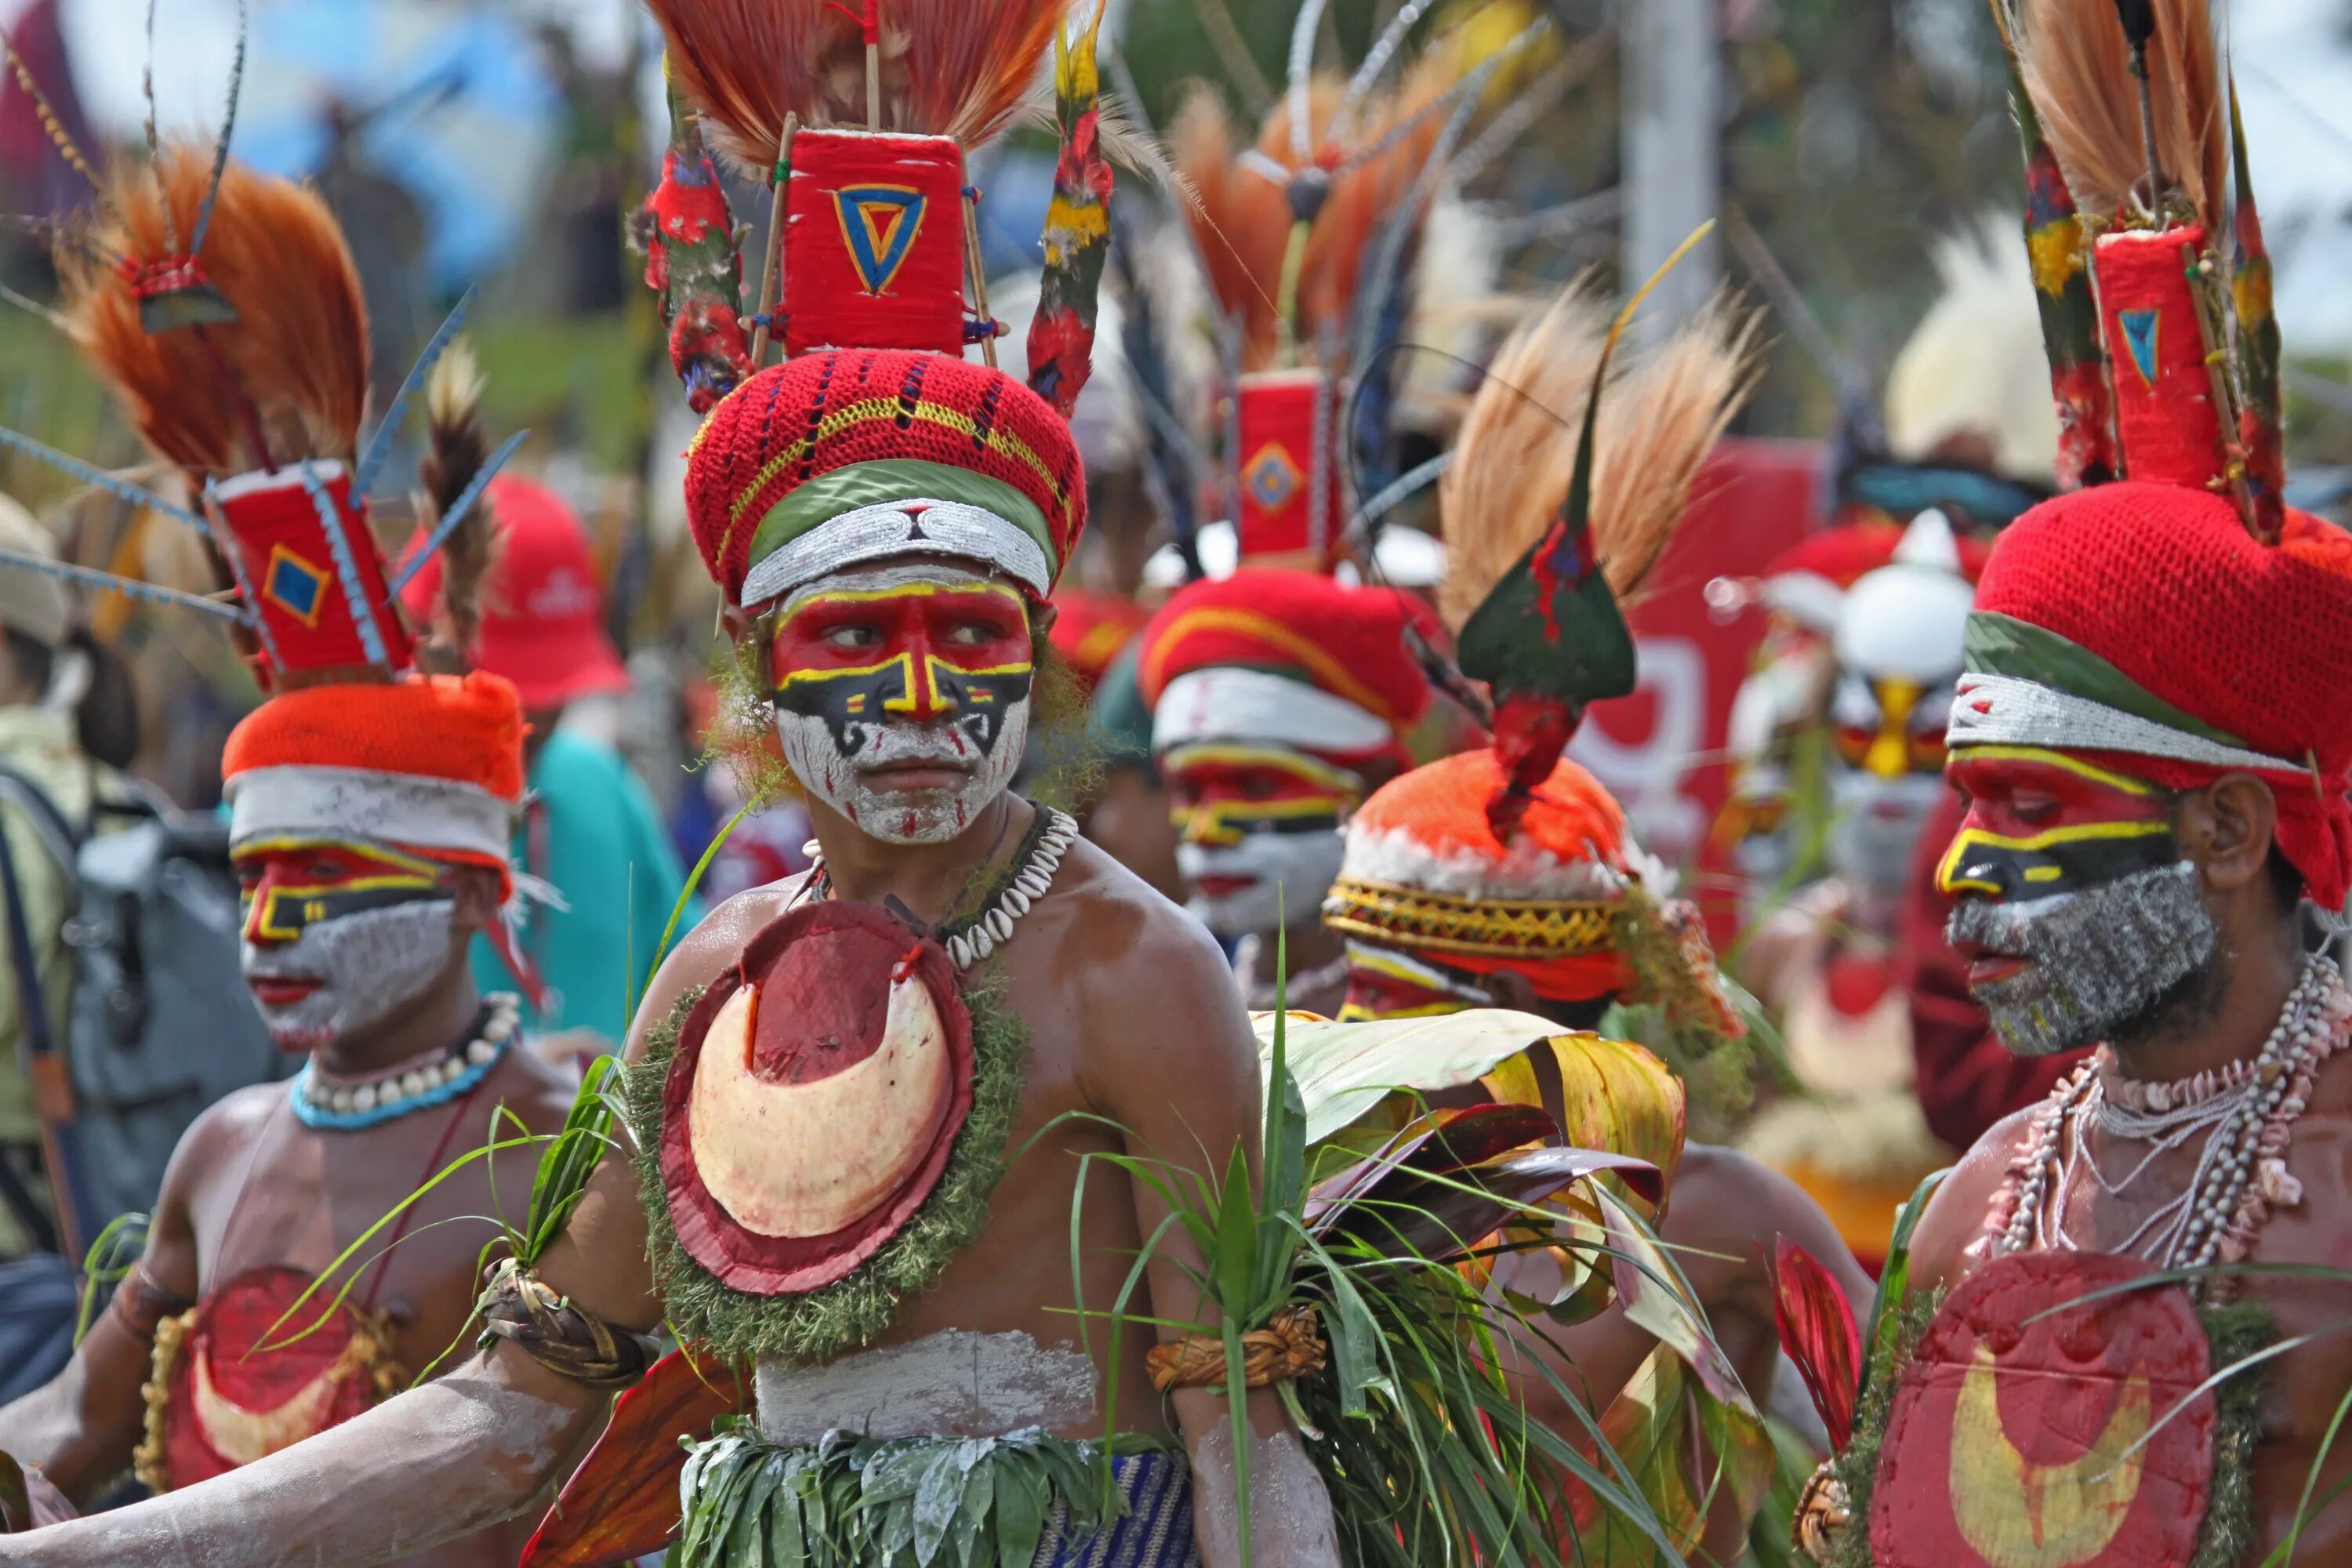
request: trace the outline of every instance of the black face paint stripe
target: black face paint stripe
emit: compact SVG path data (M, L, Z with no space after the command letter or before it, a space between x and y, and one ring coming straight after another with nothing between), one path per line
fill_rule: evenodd
M310 926L352 914L447 898L447 892L436 883L417 886L336 890L313 888L272 887L266 889L257 935L271 940L293 940ZM255 892L244 893L240 903L241 929L252 930Z
M2174 864L2180 858L2177 839L2168 823L2096 825L2106 831L2071 835L2064 830L2020 842L1970 828L1958 834L1939 867L1938 887L1948 895L1973 894L2005 902L2025 902L2105 885L2128 876Z
M868 731L890 723L919 722L906 714L915 700L913 655L901 653L876 666L836 671L796 670L778 682L771 697L777 710L824 721L836 750L845 757L854 757L866 746ZM1005 714L1029 697L1034 671L1030 664L990 673L968 672L932 655L927 656L924 673L950 721L984 754L992 753L1003 731Z

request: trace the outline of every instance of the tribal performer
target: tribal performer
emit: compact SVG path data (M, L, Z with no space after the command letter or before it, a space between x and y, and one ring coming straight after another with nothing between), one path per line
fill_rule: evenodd
M815 828L816 869L721 905L665 962L633 1030L630 1115L637 1158L604 1160L539 1268L500 1271L484 1309L502 1331L454 1373L215 1484L0 1546L0 1563L181 1563L190 1540L215 1556L370 1563L510 1518L538 1500L603 1421L613 1385L644 1365L636 1336L668 1321L701 1352L756 1369L756 1420L698 1445L685 1472L685 1561L731 1564L730 1478L801 1477L770 1494L776 1514L852 1496L864 1529L929 1512L890 1478L948 1468L961 1496L961 1553L1004 1563L1232 1564L1241 1561L1239 1464L1223 1366L1148 1399L1147 1331L1116 1336L1073 1308L1177 1324L1198 1318L1200 1258L1149 1184L1102 1159L1132 1153L1180 1176L1255 1145L1260 1099L1256 1047L1223 955L1202 930L1080 837L1067 816L1006 793L1032 717L1050 591L1086 520L1083 473L1062 413L1083 378L1110 173L1097 149L1092 33L1064 40L1059 0L893 5L890 29L811 0L762 14L661 0L679 115L656 211L656 265L689 393L711 407L688 460L688 516ZM1064 138L1029 383L962 356L990 328L970 278L964 147L1015 116L1047 45L1055 44ZM1335 1563L1330 1509L1271 1387L1250 1389L1244 1428L1256 1563ZM730 229L700 134L775 182L782 278L747 345L728 267L672 252ZM676 1512L681 1452L667 1432L630 1456ZM1092 1470L1113 1388L1127 1389L1108 1513ZM593 1489L549 1523L560 1534L615 1503ZM1148 1237L1159 1240L1140 1291L1120 1291ZM896 1547L849 1552L819 1562L885 1562ZM759 368L772 324L789 357Z
M1508 791L1507 766L1494 749L1479 749L1420 766L1374 792L1346 823L1344 858L1323 917L1346 941L1346 1019L1433 1017L1494 1005L1542 1016L1566 1030L1595 1030L1620 1002L1648 1011L1659 1026L1644 1031L1683 1086L1691 1121L1717 1139L1745 1110L1748 1089L1745 1027L1724 988L1695 906L1663 897L1666 874L1634 844L1619 803L1580 765L1561 758L1505 834L1489 809ZM1440 495L1452 568L1440 597L1459 622L1475 611L1558 511L1576 440L1549 410L1580 402L1606 325L1590 295L1574 290L1506 343L1466 416ZM1592 535L1618 591L1632 595L1679 521L1697 469L1741 397L1750 329L1731 311L1703 315L1609 394L1597 433ZM1658 1233L1676 1253L1690 1289L1748 1395L1768 1400L1779 1349L1768 1260L1784 1235L1833 1268L1849 1290L1867 1284L1818 1208L1784 1177L1719 1144L1679 1142ZM1596 1412L1609 1406L1659 1343L1615 1304L1598 1319L1551 1334L1559 1376ZM1527 1057L1545 1100L1561 1114L1562 1068L1539 1050ZM1734 1507L1707 1538L1726 1561L1748 1522ZM1537 1414L1563 1425L1574 1418L1528 1383ZM1612 413L1638 407L1640 423Z
M1431 687L1404 640L1408 627L1434 636L1436 621L1412 595L1394 588L1347 585L1319 574L1277 568L1242 568L1227 578L1198 582L1177 593L1141 634L1139 679L1152 713L1154 758L1168 784L1191 910L1234 951L1244 996L1255 1011L1275 1005L1275 936L1286 929L1288 1005L1333 1016L1347 992L1347 963L1339 937L1319 928L1317 912L1340 865L1342 824L1369 794L1412 764L1402 736L1430 705Z
M236 603L177 596L238 623L268 699L234 730L222 758L232 852L244 886L243 971L278 1047L308 1058L291 1080L236 1091L200 1118L177 1144L140 1259L58 1380L0 1412L0 1447L86 1505L130 1469L158 1493L222 1476L352 1418L440 1361L472 1321L479 1250L498 1231L489 1215L530 1191L531 1155L517 1149L467 1165L380 1231L345 1273L339 1268L373 1223L453 1158L507 1135L560 1126L571 1094L518 1040L516 998L478 994L466 958L475 931L501 931L516 884L507 848L521 788L523 720L513 688L489 675L421 677L367 525L359 428L368 380L367 327L351 254L321 201L308 192L180 144L109 185L99 219L60 251L72 330L153 450L202 495L213 547L236 584ZM482 530L487 513L465 515L488 468L468 376L434 375L425 522ZM436 1563L512 1563L522 1536L491 1528L448 1545ZM479 583L453 570L445 591L463 614ZM154 596L144 585L86 573L87 580Z
M2203 4L2114 8L2036 2L2007 16L2021 64L2035 253L2075 491L2031 510L1999 542L1977 595L1950 729L1950 771L1972 805L1940 868L1973 991L2011 1049L2029 1056L2097 1045L2044 1103L1998 1123L1932 1195L1908 1249L1908 1299L1887 1308L1845 1453L1816 1479L1799 1527L1817 1559L1849 1564L2238 1566L2285 1554L2334 1562L2352 1547L2347 1458L2326 1449L2352 1372L2327 1329L2342 1320L2339 1279L2273 1269L2340 1269L2352 1244L2345 1172L2352 1134L2352 992L2308 939L2311 911L2340 911L2352 877L2352 538L2282 503L2276 330L2269 313L2268 263L2239 144L2233 205L2226 189L2235 126Z

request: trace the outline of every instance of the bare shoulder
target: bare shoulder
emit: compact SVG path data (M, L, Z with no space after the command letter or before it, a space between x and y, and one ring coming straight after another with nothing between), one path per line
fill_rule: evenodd
M1066 854L1054 889L1064 904L1060 923L1065 952L1082 967L1082 992L1090 1005L1115 1008L1122 1014L1166 1008L1195 1020L1212 1016L1246 1030L1246 1020L1226 957L1205 928L1099 847L1080 838Z
M201 1161L220 1151L249 1146L272 1119L289 1101L290 1090L283 1080L245 1086L228 1093L201 1112L184 1131L174 1152L173 1163Z
M1233 1101L1254 1116L1258 1089L1256 1047L1229 963L1206 929L1097 847L1081 840L1071 847L1045 909L1059 903L1051 930L1055 952L1049 969L1075 994L1084 1047L1082 1076L1098 1107L1154 1096ZM1205 1102L1192 1108L1201 1117L1214 1114Z
M802 873L737 894L720 903L681 939L661 963L640 1002L631 1026L625 1054L631 1061L642 1056L647 1031L668 1016L682 995L706 986L737 960L754 935L789 909L803 889L808 874Z
M1913 1236L1908 1279L1912 1290L1928 1289L1955 1283L1967 1269L1966 1251L1979 1236L2020 1146L2028 1135L2040 1106L2035 1104L2011 1113L1986 1131L1943 1179L1931 1197Z

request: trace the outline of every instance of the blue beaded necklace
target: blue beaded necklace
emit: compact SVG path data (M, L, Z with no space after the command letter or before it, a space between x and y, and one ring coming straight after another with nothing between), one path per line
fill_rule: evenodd
M355 1131L381 1125L409 1114L450 1103L467 1094L486 1079L513 1042L520 1016L520 1000L510 992L488 995L486 1018L474 1038L430 1061L404 1066L365 1083L313 1087L313 1064L306 1062L290 1081L291 1109L305 1126L327 1131Z

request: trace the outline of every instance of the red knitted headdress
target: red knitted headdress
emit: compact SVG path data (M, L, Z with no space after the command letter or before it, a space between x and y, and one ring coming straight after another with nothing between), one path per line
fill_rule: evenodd
M1392 587L1350 586L1318 574L1276 568L1243 568L1227 578L1193 583L1172 596L1143 630L1138 675L1142 695L1155 713L1154 747L1213 739L1278 743L1339 759L1404 758L1399 736L1426 710L1432 689L1403 638L1408 625L1434 641L1439 636L1435 616L1420 600Z
M1086 489L1078 453L1066 422L1029 388L984 366L920 351L841 351L808 355L759 373L715 407L690 447L685 491L690 527L707 566L733 605L761 604L806 581L860 561L907 553L948 553L971 558L1019 581L1039 600L1048 594L1086 522Z
M2339 909L2352 885L2352 539L2320 521L2284 510L2280 496L2277 333L2269 308L2269 267L2237 134L2234 209L2224 205L2223 84L2202 4L2168 4L2139 65L2112 8L2027 6L2016 32L2036 201L2032 237L2044 302L2062 397L2095 372L2103 395L2068 405L2090 461L2074 465L2094 480L2117 463L2128 479L2067 494L2032 509L2001 537L1978 590L1948 739L1952 747L2023 743L2076 752L2173 788L2197 788L2235 769L2263 776L2278 802L2277 844L2319 904ZM2138 72L2150 72L2159 113L2154 148L2138 145ZM2164 175L2153 219L2133 182L2153 158ZM2086 245L2075 219L2076 205L2115 227ZM2095 304L2083 297L2077 262L2087 257L2096 286Z
M2352 878L2352 535L2294 511L2279 545L2255 542L2226 497L2165 485L2122 481L2058 498L2031 510L2001 536L1979 586L1968 630L1968 663L1950 728L1950 744L2024 743L2059 747L2173 788L2197 788L2234 768L2253 771L2270 782L2278 805L2277 843L2320 904L2340 909Z
M1133 639L1150 617L1134 601L1117 595L1065 585L1056 589L1052 601L1057 612L1049 636L1054 649L1089 691Z

